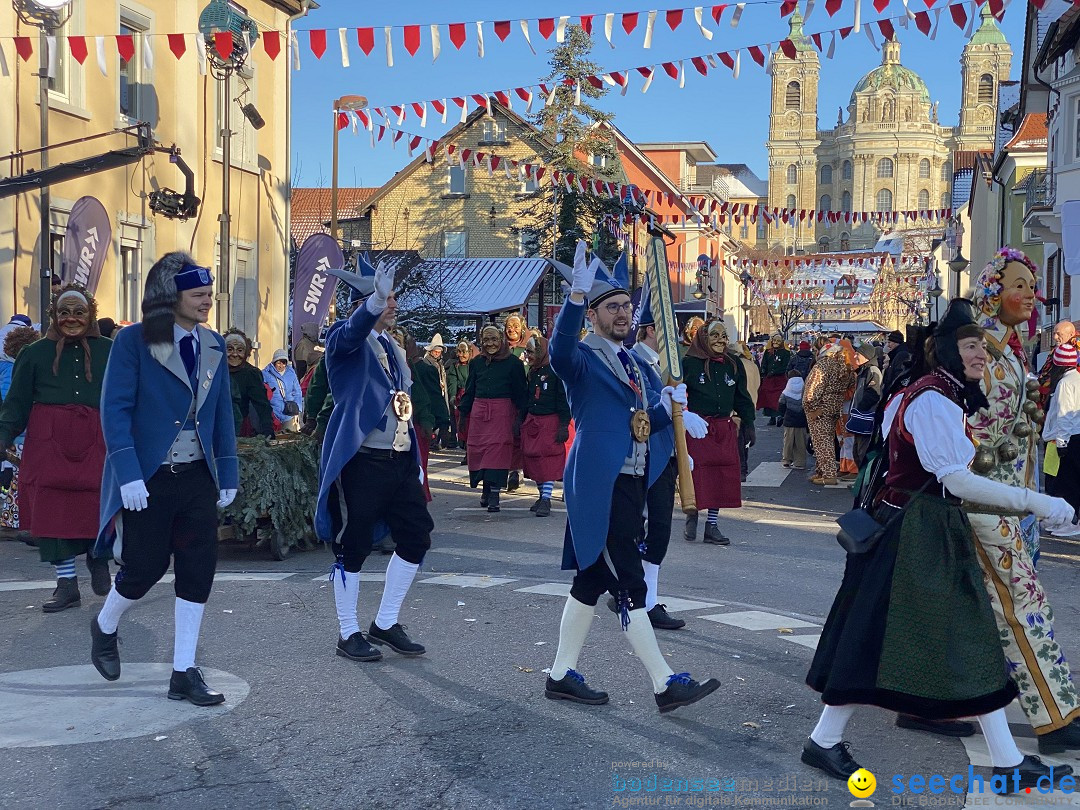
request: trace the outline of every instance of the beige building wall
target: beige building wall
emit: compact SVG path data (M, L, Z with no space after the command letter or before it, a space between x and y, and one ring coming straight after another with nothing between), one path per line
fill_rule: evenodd
M124 26L151 35L152 67L142 62L142 34L136 33L136 57L124 68L128 83L121 106L121 61L113 38L105 39L106 77L98 67L94 39L88 39L89 55L81 67L60 39L56 91L50 92L49 143L67 142L147 120L157 141L164 146L176 145L195 175L195 192L202 200L198 216L184 222L151 213L148 194L158 187L184 190L184 178L165 154L146 156L140 163L51 186L53 242L62 240L71 206L84 194L97 197L110 215L113 234L97 293L99 315L136 322L147 272L159 255L175 249L190 250L198 262L216 268L222 193L222 156L218 138L221 82L200 73L195 36L186 36L186 54L178 61L169 50L165 33L195 32L204 3L193 0L74 0L72 16L61 33L93 35L116 33ZM263 364L285 341L288 282L288 61L283 39L282 52L272 62L258 42L241 79L234 76L231 84L233 137L230 210L232 217L232 282L220 292L209 325L222 329L235 324L246 331L259 348L252 361ZM25 193L0 201L0 319L19 311L39 320L39 194ZM0 30L35 38L35 55L28 63L7 57L12 76L0 78L0 154L40 147L37 65L37 29L22 24L8 2L0 6ZM260 28L286 30L290 12L299 11L299 0L254 0L245 6ZM132 139L115 136L52 151L48 160L54 165L134 144ZM257 132L243 117L239 105L253 102L267 124ZM37 156L25 159L22 170L39 168Z

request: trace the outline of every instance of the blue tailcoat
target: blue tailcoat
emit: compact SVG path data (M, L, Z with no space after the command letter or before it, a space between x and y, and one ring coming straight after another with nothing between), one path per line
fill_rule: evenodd
M579 341L586 306L567 299L559 313L549 347L551 366L566 388L576 432L564 472L564 494L568 517L562 569L585 569L599 558L606 543L614 484L633 443L630 427L631 410L639 403L619 360L606 344L595 338ZM649 441L649 458L663 462L647 464L647 482L650 486L662 472L671 452L671 441L663 437L669 434L670 416L661 404L659 379L645 363L631 354L644 377L652 434ZM610 357L601 356L603 352L610 352Z
M332 538L331 515L328 506L328 494L343 468L358 451L366 437L380 425L393 396L391 384L380 363L372 330L380 315L370 313L366 303L361 303L347 320L336 322L327 333L324 361L334 405L324 437L320 465L319 489L315 521L316 535L321 540L328 543ZM402 373L404 391L411 391L411 377L403 350L391 339L398 367ZM411 420L409 430L413 455L419 465L418 444Z
M175 345L166 365L152 357L143 338L141 323L122 328L115 336L103 382L100 413L107 453L102 480L99 532L94 556L107 556L115 538L113 521L122 508L120 485L139 480L148 481L166 460L170 447L186 421L192 398L191 383ZM225 345L222 336L200 324L198 328L200 351L196 388L196 430L211 473L219 489L238 489L238 464L231 387L225 363Z

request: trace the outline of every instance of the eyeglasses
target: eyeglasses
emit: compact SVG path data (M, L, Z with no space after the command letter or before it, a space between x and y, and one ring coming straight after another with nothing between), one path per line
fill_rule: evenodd
M632 312L633 306L632 301L628 301L622 304L619 304L612 302L605 304L604 307L608 314L615 315L621 312L628 313Z

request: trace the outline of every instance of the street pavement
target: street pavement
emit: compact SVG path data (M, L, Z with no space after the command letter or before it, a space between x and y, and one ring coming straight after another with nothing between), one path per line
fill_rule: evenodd
M570 576L559 569L565 515L558 488L552 516L538 519L527 509L537 495L530 481L495 516L479 508L459 452L434 454L431 465L434 545L401 614L410 634L429 649L426 656L409 660L387 651L382 662L361 664L333 655L337 631L327 550L300 552L274 563L266 550L224 544L197 658L210 683L229 698L222 707L207 709L165 699L172 647L172 588L162 582L120 622L123 678L108 684L89 665L89 622L100 606L80 561L83 606L50 616L39 611L52 589L51 570L23 543L0 542L0 799L1 808L590 808L632 806L846 806L853 800L845 785L799 763L799 753L821 706L802 681L844 567L832 520L851 505L848 489L813 487L804 473L779 466L781 429L761 425L741 509L721 512L722 528L734 541L724 548L683 541L680 513L660 580L661 601L689 624L685 630L657 634L674 671L721 679L723 688L699 704L659 716L643 669L602 602L579 665L591 684L612 694L608 706L588 707L544 699L544 680L555 655L560 615ZM972 805L978 797L892 795L893 775L989 773L982 736L963 741L898 729L887 712L865 707L857 712L846 735L858 760L878 777L874 804ZM1047 540L1040 572L1055 609L1058 637L1069 654L1080 645L1076 593L1080 542ZM361 627L376 613L387 556L369 557L361 591ZM1033 735L1019 713L1009 710L1013 728L1024 751L1035 751Z

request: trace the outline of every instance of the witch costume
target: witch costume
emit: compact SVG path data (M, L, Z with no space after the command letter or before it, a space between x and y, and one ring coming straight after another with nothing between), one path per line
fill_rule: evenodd
M521 427L521 439L525 476L537 483L540 495L530 510L539 517L550 516L553 482L562 480L568 447L572 440L570 433L571 413L564 386L551 367L548 352L548 341L538 333L530 339L526 351L528 366L528 403L524 420Z

